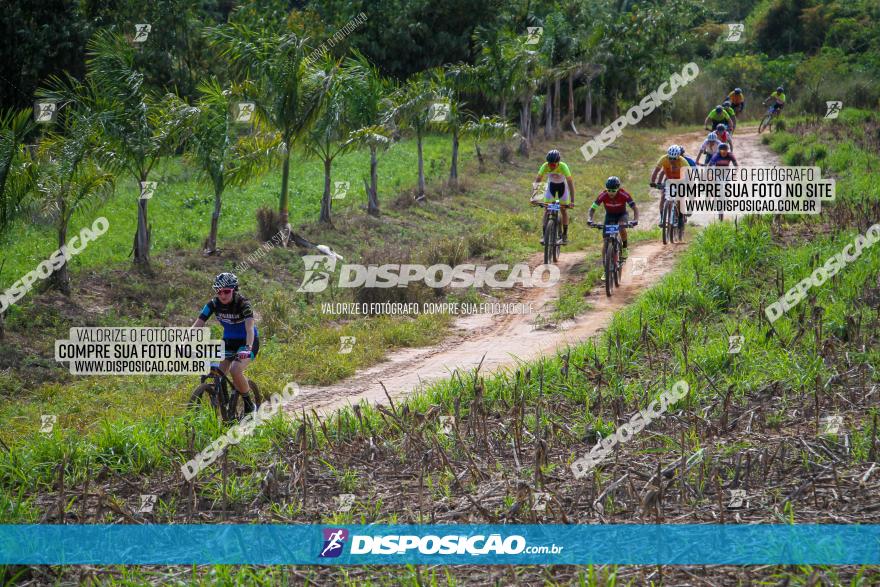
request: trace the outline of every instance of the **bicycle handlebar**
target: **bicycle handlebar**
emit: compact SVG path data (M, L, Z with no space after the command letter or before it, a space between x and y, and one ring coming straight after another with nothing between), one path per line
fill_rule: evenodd
M542 207L546 207L549 203L550 204L555 202L534 202L535 201L531 202L531 205ZM565 204L560 202L559 204L561 208L573 208L576 206L573 204Z
M588 222L587 226L597 229L604 229L605 225L600 223L592 222ZM637 221L629 221L624 223L624 227L629 228L637 226Z

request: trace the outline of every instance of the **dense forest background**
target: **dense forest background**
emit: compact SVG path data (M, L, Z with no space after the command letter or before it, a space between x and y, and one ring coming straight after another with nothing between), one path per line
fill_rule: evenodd
M876 106L880 74L880 4L871 0L745 0L741 2L697 1L570 0L545 2L488 0L477 5L466 0L326 0L319 2L204 0L109 1L7 0L4 8L0 54L0 102L4 107L30 105L41 82L65 70L78 77L85 73L86 41L102 27L130 35L136 23L151 23L151 39L137 58L150 86L194 99L199 79L228 71L222 59L211 50L203 30L228 21L266 30L291 31L307 36L315 48L363 11L368 19L332 51L340 56L353 48L361 52L385 74L401 81L416 72L450 63L477 63L483 47L502 41L507 36L525 34L528 26L544 26L544 34L538 49L548 54L552 68L580 62L602 67L602 73L586 80L580 75L574 87L591 84L595 99L614 109L628 99L639 99L642 86L670 74L670 62L681 63L694 58L713 59L712 68L723 85L745 80L760 93L779 83L798 86L793 95L807 99L804 108L816 107L829 91L852 106ZM741 42L725 42L727 22L746 23Z

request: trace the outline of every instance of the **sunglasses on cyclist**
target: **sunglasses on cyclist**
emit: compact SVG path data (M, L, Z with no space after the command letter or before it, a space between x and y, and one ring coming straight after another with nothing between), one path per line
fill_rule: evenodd
M232 294L234 290L231 288L222 288L224 289L220 289L217 291L218 295L228 295Z

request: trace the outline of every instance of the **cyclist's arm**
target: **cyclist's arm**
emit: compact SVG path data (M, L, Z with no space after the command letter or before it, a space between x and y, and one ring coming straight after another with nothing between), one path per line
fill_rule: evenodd
M658 183L658 178L659 180L658 174L662 171L662 167L659 162L658 163L655 167L651 176L650 184L651 183Z
M570 194L570 205L573 206L575 202L575 190L572 177L567 175L566 180L568 185Z
M604 201L603 196L604 192L599 194L599 195L591 206L589 210L588 217L588 224L593 222L594 214L595 212L600 206Z
M710 121L710 117L711 116L707 115L704 121L704 127L708 128L708 126Z
M634 215L633 219L636 223L639 218L639 211L636 204L634 200L630 194L624 190L620 190L624 193L627 200L627 203L633 210Z
M214 309L212 304L213 300L204 306L199 316L193 324L191 328L198 328L203 327L208 319L213 313Z
M246 344L250 349L253 345L254 339L254 329L255 321L253 317L249 317L245 319L246 337Z

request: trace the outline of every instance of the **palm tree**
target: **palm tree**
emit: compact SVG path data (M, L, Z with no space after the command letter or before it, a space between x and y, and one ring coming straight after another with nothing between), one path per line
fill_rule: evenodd
M532 110L536 94L539 87L539 81L543 75L544 66L542 55L534 50L523 49L524 57L520 62L520 67L518 76L519 82L518 98L520 103L520 111L519 130L520 138L519 153L527 157L531 144L531 137L535 134L532 125Z
M500 112L500 117L506 120L508 104L516 98L522 67L522 61L527 57L522 44L509 31L495 27L476 27L474 34L474 40L481 50L476 63L476 79L482 94L498 101Z
M388 119L394 122L400 127L413 129L416 135L418 162L418 185L417 200L421 201L425 199L425 182L423 148L423 138L432 114L431 107L438 94L436 87L426 75L419 73L410 77L394 96L394 107L389 111Z
M267 170L269 163L276 154L278 144L277 135L257 132L238 138L234 125L230 120L230 113L235 102L232 91L224 90L216 78L211 78L197 86L201 96L197 105L199 113L193 120L192 135L187 144L187 156L197 164L200 170L210 182L214 192L214 204L209 233L204 249L205 254L213 254L217 249L218 226L221 210L223 193L228 186L242 186L254 176Z
M336 157L352 149L358 142L349 135L358 127L353 104L359 86L356 76L361 72L345 67L336 73L332 72L340 67L332 58L325 57L319 65L331 81L323 101L324 102L304 145L307 152L321 159L324 167L324 188L321 204L319 223L332 224L331 212L332 204L331 178L332 164Z
M475 152L478 158L480 171L484 171L484 159L480 149L479 144L490 138L509 138L515 135L514 127L499 117L491 117L483 116L478 119L472 119L467 121L462 127L460 132L462 136L471 137L474 142Z
M378 176L377 171L379 150L387 148L391 142L391 130L387 127L389 113L393 110L393 102L389 97L393 92L392 83L381 75L378 69L359 52L354 51L354 56L347 60L346 67L351 73L350 79L357 85L350 104L353 111L353 117L359 128L351 133L351 138L361 144L365 144L370 149L370 179L368 185L365 179L365 188L368 199L367 211L370 215L378 216L380 212L378 198Z
M80 82L68 74L65 81L56 77L50 78L49 89L40 91L40 95L60 102L59 107L67 103L92 113L103 113L101 125L107 147L101 151L105 161L115 169L134 179L139 187L149 180L150 174L161 159L174 153L185 139L197 110L183 102L174 94L155 96L144 87L144 76L134 68L135 51L120 35L105 30L96 34L89 42L86 77ZM148 198L137 197L138 213L133 252L135 262L147 266L149 262L151 231L148 219Z
M34 165L24 141L36 126L32 118L32 110L29 108L21 111L9 110L0 112L0 235L4 232L15 215L19 210L33 183Z
M255 31L242 24L230 24L215 28L210 31L214 43L231 62L237 74L245 78L240 86L243 92L242 97L254 102L262 117L279 133L282 151L282 176L279 209L282 224L289 228L288 190L291 152L296 142L312 128L319 114L332 80L332 72L311 67L308 61L307 39L292 33L279 34L263 31Z
M36 187L43 207L54 219L59 248L66 247L70 220L74 213L98 205L113 193L115 182L115 175L100 166L92 156L101 147L102 133L101 115L97 113L69 111L63 118L63 132L51 133L41 141L38 153L39 166L36 179ZM70 278L66 259L53 276L53 282L63 294L70 296Z
M441 120L431 122L440 129L452 134L452 148L449 179L448 184L454 187L458 185L458 166L459 144L462 127L471 116L464 108L465 104L461 99L461 92L474 85L474 74L471 67L459 66L445 70L441 68L432 69L431 73L439 102L445 105L445 115Z

